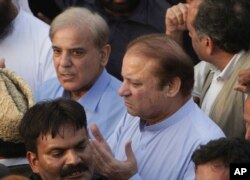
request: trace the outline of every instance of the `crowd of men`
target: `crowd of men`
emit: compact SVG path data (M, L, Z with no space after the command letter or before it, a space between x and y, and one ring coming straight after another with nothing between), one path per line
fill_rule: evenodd
M229 165L233 163L250 163L250 26L250 0L192 0L184 1L154 0L108 0L56 1L40 1L35 7L32 0L24 1L0 0L0 179L37 179L48 180L52 179L119 180L147 180L158 179L179 180L230 179ZM45 3L52 3L51 9L46 9Z

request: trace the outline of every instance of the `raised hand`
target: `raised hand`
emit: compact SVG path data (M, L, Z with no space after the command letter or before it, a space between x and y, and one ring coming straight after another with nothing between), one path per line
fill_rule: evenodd
M102 175L106 176L108 179L113 180L117 179L122 180L127 180L134 175L137 171L137 164L131 145L131 141L127 142L125 146L125 151L127 158L127 160L121 161L114 158L112 154L111 150L107 143L102 136L97 126L95 124L90 126L90 129L95 139L91 140L90 144L92 148L95 159L95 167L97 172Z
M166 34L170 36L175 39L178 43L182 44L182 35L184 30L187 30L186 23L188 9L189 5L186 3L180 3L167 9L165 18L166 30Z

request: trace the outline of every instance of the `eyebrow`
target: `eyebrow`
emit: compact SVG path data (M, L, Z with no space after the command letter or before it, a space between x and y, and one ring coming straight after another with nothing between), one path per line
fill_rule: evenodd
M89 144L89 140L87 139L83 140L82 140L75 145L72 146L74 147L70 147L71 148L73 148L83 145L87 146L85 145ZM60 147L55 146L55 147L50 148L49 152L56 150L64 150L69 149L69 147Z

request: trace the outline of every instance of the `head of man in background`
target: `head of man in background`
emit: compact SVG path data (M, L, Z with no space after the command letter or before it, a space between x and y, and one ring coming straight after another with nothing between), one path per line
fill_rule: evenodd
M12 2L12 0L0 0L0 40L4 38L7 34L11 32L13 26L11 24L12 20L16 17L17 13L17 10L15 6Z
M25 143L27 151L27 155L26 156L33 171L35 176L38 176L44 180L51 179L57 180L70 178L75 179L81 179L88 180L92 179L94 166L93 163L93 158L89 144L88 134L86 124L86 115L83 107L75 101L67 99L58 99L50 101L45 101L37 104L30 108L24 116L20 124L19 129Z
M237 138L222 138L220 139L211 141L205 145L203 145L193 153L192 158L195 164L196 168L196 180L230 180L230 164L235 163L250 163L250 142L246 140Z

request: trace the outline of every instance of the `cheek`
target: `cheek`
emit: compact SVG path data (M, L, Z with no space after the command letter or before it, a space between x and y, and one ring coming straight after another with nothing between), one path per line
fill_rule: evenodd
M87 165L88 165L88 166L92 174L94 170L94 157L90 146L86 149L85 150L85 151L80 154L82 155L80 155L83 162L84 163Z
M63 163L64 164L62 159L55 159L48 156L44 156L40 158L39 159L39 174L43 175L49 178L50 177L58 177L60 176L60 172L63 167Z
M54 58L53 61L55 69L57 70L59 65L59 60L56 58Z

